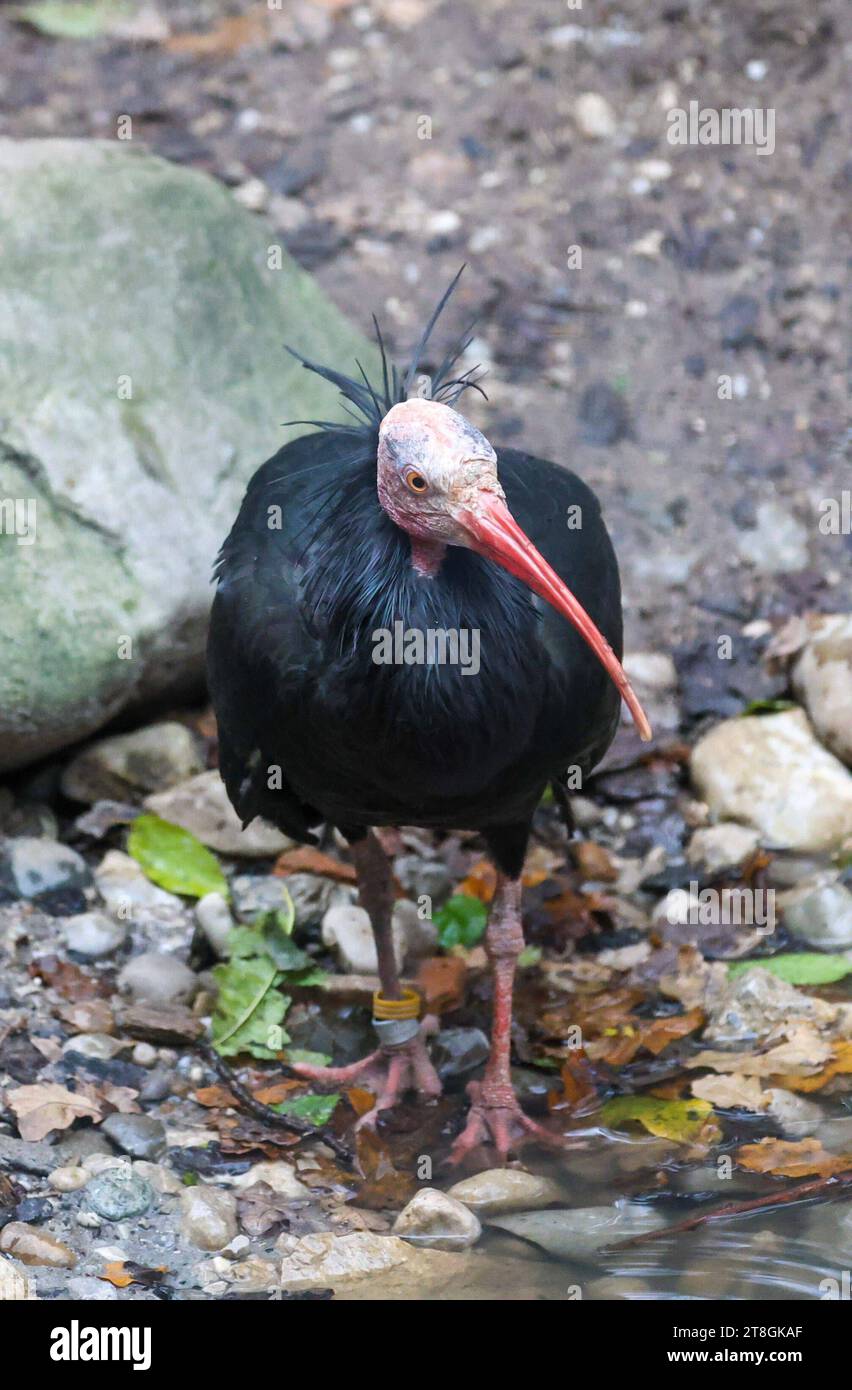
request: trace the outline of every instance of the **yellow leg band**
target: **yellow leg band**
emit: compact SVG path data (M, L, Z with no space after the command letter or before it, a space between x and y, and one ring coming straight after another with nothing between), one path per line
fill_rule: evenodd
M407 988L402 991L402 998L397 1000L385 999L378 990L373 996L373 1016L375 1020L383 1021L390 1020L406 1020L419 1018L421 1003L420 997L414 989Z

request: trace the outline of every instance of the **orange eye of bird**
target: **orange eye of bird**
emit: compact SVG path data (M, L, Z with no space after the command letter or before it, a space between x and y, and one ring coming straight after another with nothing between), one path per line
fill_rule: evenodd
M422 493L426 491L428 486L427 481L421 473L414 471L410 471L405 476L406 483L411 490L417 493Z

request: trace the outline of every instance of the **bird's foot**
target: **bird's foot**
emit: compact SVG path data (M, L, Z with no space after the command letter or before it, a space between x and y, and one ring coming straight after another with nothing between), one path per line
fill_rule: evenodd
M566 1143L562 1136L551 1132L530 1118L523 1112L511 1085L490 1081L486 1078L483 1082L471 1082L467 1088L471 1106L465 1127L454 1143L448 1160L454 1167L481 1144L493 1144L501 1163L505 1163L510 1151L515 1151L525 1142L534 1141L552 1147L563 1148Z
M409 1090L424 1098L435 1099L440 1096L442 1087L426 1048L425 1037L430 1030L421 1027L421 1032L408 1042L393 1047L383 1046L359 1061L344 1067L325 1067L294 1063L292 1069L297 1075L322 1085L339 1086L357 1086L370 1092L376 1097L374 1106L358 1119L355 1129L374 1127L380 1113L396 1105Z

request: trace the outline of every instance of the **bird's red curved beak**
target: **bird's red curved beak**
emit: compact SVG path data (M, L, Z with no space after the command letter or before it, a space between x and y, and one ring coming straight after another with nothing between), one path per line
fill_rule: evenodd
M457 519L473 539L472 549L495 562L521 580L570 622L587 643L611 678L629 709L638 732L643 742L652 739L651 727L617 657L608 642L571 591L544 558L518 524L505 504L494 495L483 493L477 500L477 511L467 510L457 513Z

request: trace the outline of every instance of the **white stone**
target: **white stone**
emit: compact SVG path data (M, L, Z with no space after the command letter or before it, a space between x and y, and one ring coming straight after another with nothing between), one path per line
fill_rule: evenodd
M793 670L793 687L804 702L818 736L833 753L848 765L852 766L852 613L816 617L809 624L811 635Z
M617 125L615 116L611 106L603 96L595 92L586 92L579 95L574 103L573 112L577 126L585 136L595 139L611 138L616 133Z
M714 816L752 825L765 845L808 851L835 850L852 836L852 774L817 742L803 710L796 709L763 716L745 717L724 720L701 739L693 750L690 763L693 782Z
M102 913L90 912L66 918L62 923L62 932L68 949L83 957L94 960L109 956L119 949L124 943L126 936L126 928Z
M720 822L719 824L698 828L692 836L686 850L687 861L692 865L701 866L711 873L717 870L742 864L759 845L759 835L753 828L730 822Z
M212 770L201 774L179 785L145 799L146 808L165 819L190 831L205 845L222 853L242 857L267 857L276 855L294 844L292 840L262 820L255 819L245 830L230 802L218 771Z
M447 1195L455 1198L481 1217L548 1206L560 1197L559 1189L551 1180L520 1169L502 1168L483 1171L459 1181L450 1188Z
M224 957L227 953L227 942L229 934L234 925L233 919L226 899L219 892L211 892L202 897L196 904L195 912L196 918L211 948L217 956Z
M394 1234L416 1245L441 1250L454 1251L463 1250L476 1243L481 1234L481 1224L474 1212L456 1198L435 1188L424 1188L415 1195L397 1217L392 1228Z
M181 1196L182 1223L181 1228L184 1237L199 1248L207 1250L220 1250L238 1234L236 1200L232 1194L222 1189L199 1184L184 1190Z
M278 1194L289 1199L305 1199L311 1197L311 1190L299 1180L293 1166L283 1161L270 1161L256 1162L244 1173L234 1178L233 1185L238 1188L248 1188L259 1183L266 1183Z
M345 971L357 974L376 974L378 969L377 951L369 915L363 908L353 904L330 907L322 919L322 939L324 944L334 949L338 960ZM393 929L393 943L394 955L398 969L402 969L405 953L405 936L397 921Z

